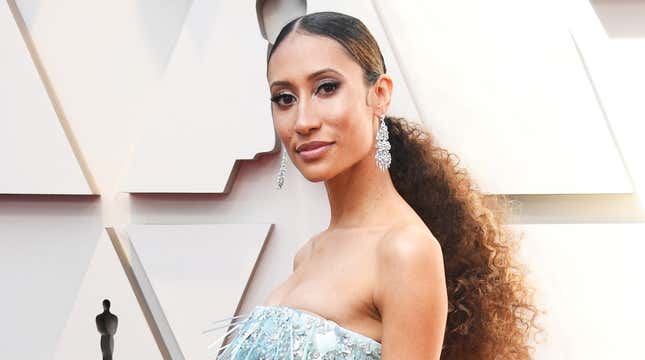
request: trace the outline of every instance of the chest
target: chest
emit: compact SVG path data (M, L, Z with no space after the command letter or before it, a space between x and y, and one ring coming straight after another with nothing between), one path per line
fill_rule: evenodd
M377 279L376 248L375 242L368 239L362 239L358 241L347 241L340 244L330 242L323 246L313 246L307 257L303 259L297 269L282 283L273 290L264 305L286 305L312 312L346 327L362 333L374 338L380 338L380 317L372 302L372 293Z

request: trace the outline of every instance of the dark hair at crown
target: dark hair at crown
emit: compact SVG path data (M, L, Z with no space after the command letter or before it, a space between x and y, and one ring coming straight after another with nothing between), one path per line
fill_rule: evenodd
M366 26L358 19L341 13L326 11L301 16L292 20L283 27L269 51L267 57L267 65L272 54L282 41L293 31L303 31L310 34L325 36L337 40L343 47L349 56L353 58L364 70L366 84L373 85L380 75L386 73L386 66L378 44Z

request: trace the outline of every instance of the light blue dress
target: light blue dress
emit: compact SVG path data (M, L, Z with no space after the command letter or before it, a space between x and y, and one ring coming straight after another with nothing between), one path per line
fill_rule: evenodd
M215 354L224 349L215 359L220 360L307 360L311 359L322 360L368 360L381 359L381 343L367 336L340 326L335 322L308 311L284 305L274 305L270 306L258 305L249 314L236 321L234 326L229 332L235 334L231 341L217 350Z

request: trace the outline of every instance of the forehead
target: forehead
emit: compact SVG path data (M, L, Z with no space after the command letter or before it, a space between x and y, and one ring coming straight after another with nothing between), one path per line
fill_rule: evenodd
M269 83L279 80L296 80L303 79L311 73L327 67L334 69L348 77L361 76L362 69L346 51L344 47L334 39L328 37L292 31L279 45L273 53L268 64L267 77Z

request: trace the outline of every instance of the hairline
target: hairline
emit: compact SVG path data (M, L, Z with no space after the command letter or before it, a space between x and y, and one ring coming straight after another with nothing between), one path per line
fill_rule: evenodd
M281 43L288 37L294 33L297 32L302 35L323 37L324 38L328 38L333 40L340 45L348 57L360 67L362 76L363 82L368 88L374 84L369 84L368 75L366 71L360 63L346 46L339 40L332 36L324 34L320 34L312 32L301 26L300 24L303 18L309 14L301 16L296 20L291 29L281 40L280 43ZM268 71L269 67L268 65L272 56L275 51L273 43L269 51L267 62L265 78L266 76L268 80Z

